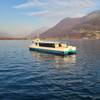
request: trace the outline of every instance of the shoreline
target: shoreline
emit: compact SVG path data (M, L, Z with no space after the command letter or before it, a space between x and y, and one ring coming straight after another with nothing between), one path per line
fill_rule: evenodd
M12 38L14 39L10 38L5 38L7 39L0 39L1 40L34 40L32 39L28 39L24 38L26 39L22 38ZM62 41L65 40L100 40L100 39L62 39ZM55 40L59 41L59 39L40 39L42 40L46 41L44 40L49 41L57 41Z

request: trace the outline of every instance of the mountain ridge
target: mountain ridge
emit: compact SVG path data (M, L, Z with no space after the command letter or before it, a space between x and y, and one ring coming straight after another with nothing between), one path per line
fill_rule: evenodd
M96 10L98 11L94 11L90 13L85 16L76 18L71 18L69 17L65 18L58 23L54 26L50 28L46 27L42 27L26 35L27 34L18 34L16 35L12 34L14 35L4 32L0 32L0 39L27 39L36 38L38 33L41 39L42 38L46 39L51 38L52 39L57 38L59 39L60 38L64 39L62 38L73 39L82 39L86 38L89 39L87 38L92 39L90 38L96 39L100 39L100 10Z
M81 39L82 38L99 38L95 35L99 34L95 32L99 31L98 32L100 31L100 10L92 12L85 16L77 18L70 18L68 17L62 20L57 24L53 27L49 29L45 32L40 35L41 38L58 38L56 37L60 38L62 37L73 38L77 39L77 38Z

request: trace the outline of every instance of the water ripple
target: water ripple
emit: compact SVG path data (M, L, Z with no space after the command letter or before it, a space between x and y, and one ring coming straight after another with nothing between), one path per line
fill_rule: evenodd
M0 52L0 100L100 100L100 50L100 46L99 48L100 41L95 40L91 41L93 40L86 41L76 40L75 42L71 41L71 43L77 46L79 53L75 55L65 56L65 57L46 54L39 53L35 52L30 52L27 47L29 46L30 42L28 41L0 41ZM92 44L96 45L94 46L94 48Z

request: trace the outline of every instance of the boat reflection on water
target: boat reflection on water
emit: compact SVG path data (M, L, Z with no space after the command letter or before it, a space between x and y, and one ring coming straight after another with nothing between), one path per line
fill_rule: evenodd
M52 55L43 53L35 52L31 51L33 58L34 58L40 61L40 64L42 62L46 62L46 64L51 64L51 65L56 67L57 68L61 68L68 67L70 65L75 65L76 63L76 55L72 55L62 56Z

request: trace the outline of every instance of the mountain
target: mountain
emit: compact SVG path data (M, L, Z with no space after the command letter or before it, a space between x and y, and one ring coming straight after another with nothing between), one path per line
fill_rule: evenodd
M9 36L9 34L2 32L0 32L0 37L4 37Z
M31 38L36 38L38 34L39 36L42 32L43 33L49 29L48 27L42 27L38 29L37 29L29 34L28 37Z
M23 39L36 38L38 33L40 37L43 38L48 38L53 39L51 38L55 39L53 38L62 39L66 38L69 39L78 39L87 38L91 39L91 38L95 39L93 38L99 38L100 40L100 10L99 10L88 14L88 15L78 18L70 18L68 17L62 20L57 24L53 27L49 29L50 28L44 27L42 27L36 30L28 35L27 34L23 34L21 33L16 35L2 32L0 32L0 39Z
M8 38L12 37L10 34L2 32L0 32L0 39L3 38Z
M26 35L21 35L23 34L19 35L12 34L1 32L0 33L0 40L16 40L17 39L18 40L23 39L27 39Z
M62 37L67 38L72 38L76 39L85 38L100 38L100 10L96 11L95 11L85 16L78 18L66 18L61 21L53 27L49 29L45 32L40 35L41 38L62 38L60 37L64 38Z

